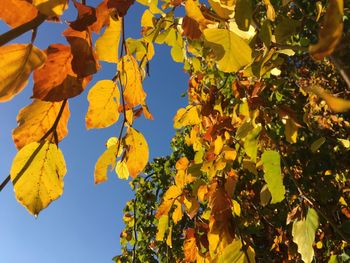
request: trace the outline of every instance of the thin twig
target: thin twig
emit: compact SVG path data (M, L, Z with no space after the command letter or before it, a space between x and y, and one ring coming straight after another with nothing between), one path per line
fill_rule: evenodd
M39 13L35 18L30 21L15 28L10 30L7 32L1 35L0 36L0 46L2 46L12 40L29 31L35 29L40 25L46 20L47 16L43 15L44 14Z

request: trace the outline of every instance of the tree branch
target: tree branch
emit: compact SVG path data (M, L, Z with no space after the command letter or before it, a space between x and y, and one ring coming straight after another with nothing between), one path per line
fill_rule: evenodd
M47 16L43 15L44 14L39 13L35 18L30 21L15 28L10 30L7 32L1 35L0 36L0 46L2 46L9 42L10 41L31 30L35 29L40 25L46 20Z

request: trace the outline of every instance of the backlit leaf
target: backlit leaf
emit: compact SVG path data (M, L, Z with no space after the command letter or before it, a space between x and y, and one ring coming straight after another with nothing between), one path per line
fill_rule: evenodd
M205 45L212 49L216 57L217 64L219 69L225 72L236 72L245 66L246 66L252 62L252 58L251 55L252 51L248 44L236 34L226 29L219 29L215 28L213 29L207 29L203 31L206 40Z
M148 161L149 155L149 151L147 142L142 134L138 131L131 127L129 127L125 138L126 154L125 159L130 175L134 178L141 172L142 172L146 165Z
M59 16L63 14L64 10L68 8L68 1L66 0L33 0L33 5L36 6L41 13L46 15L50 17L51 16Z
M88 94L89 107L86 116L86 126L88 129L95 128L103 128L108 127L112 125L118 121L119 115L118 109L119 107L120 93L118 88L116 84L111 80L101 80L94 85L90 90Z
M157 229L156 240L159 241L163 241L165 233L168 228L168 215L164 215L160 217L157 227L158 231Z
M343 24L344 4L343 0L330 0L324 19L323 25L319 32L318 39L318 43L314 45L310 45L309 50L312 57L317 60L321 60L325 57L331 55L341 38L343 30Z
M12 136L17 148L19 149L28 144L32 142L39 141L49 130L53 125L57 117L61 107L62 103L52 102L47 102L38 100L34 100L31 104L21 109L17 117L18 128L13 129ZM64 109L59 121L56 129L57 137L58 141L60 141L66 136L68 132L67 127L68 120L70 116L69 108L67 103Z
M66 173L66 167L63 154L56 145L46 141L40 143L36 142L32 142L21 149L14 158L10 172L12 181L17 180L14 184L14 190L18 201L27 208L30 213L34 215L38 215L40 211L48 206L53 201L60 197L63 192L63 178ZM30 159L31 159L30 165L27 164ZM24 166L27 169L23 170Z
M270 150L269 151L265 151L262 155L261 159L264 167L264 180L266 181L267 185L272 197L271 203L273 204L282 201L285 197L284 198L285 192L285 187L283 183L283 178L281 172L280 156L278 152Z
M235 0L231 0L227 1L223 0L209 0L209 2L211 6L218 15L222 18L227 19L231 18L235 10Z
M126 102L130 107L134 107L140 104L145 104L146 94L143 89L142 84L142 76L137 62L134 57L130 55L126 55L119 61L118 66L118 70L121 75L121 81L124 88L124 97Z
M16 27L21 25L32 20L33 19L37 16L38 12L37 8L36 8L26 0L1 0L0 3L0 18L10 26L12 27ZM18 10L22 10L19 13Z
M175 129L179 129L185 126L190 125L195 125L200 123L201 121L199 114L201 108L198 104L197 106L190 105L185 108L182 108L178 110L174 118L174 127Z
M118 149L118 141L116 141L115 144L110 144L110 145L103 153L99 158L95 165L94 176L94 180L95 184L99 184L108 180L107 172L108 174L108 167L111 171L115 168L116 164L116 159L121 153L120 149L123 147L119 146L119 154L117 153Z
M314 255L313 245L315 238L316 231L319 225L319 222L317 212L313 208L309 208L305 219L299 220L295 220L293 224L292 232L293 240L298 246L298 251L301 255L302 260L306 263L311 263L313 259Z
M218 259L218 263L234 263L232 262L239 263L246 263L250 262L251 263L255 263L255 253L253 249L249 246L246 248L242 248L242 241L238 239L234 239L232 243L225 247L222 254ZM246 253L242 250L246 249ZM247 254L248 256L250 258L247 258Z
M115 170L117 174L119 179L122 179L127 180L129 177L129 173L128 168L125 161L119 160L117 163Z
M202 13L200 9L198 1L194 0L186 0L185 3L185 7L186 15L191 18L195 20L201 27L202 28L206 28L208 24L212 23L212 21L206 19Z
M77 74L73 71L71 63L73 58L70 47L62 44L51 44L46 51L47 59L44 66L34 71L34 79L33 98L36 98L47 101L59 101L79 95L85 88L91 77L78 78Z
M118 61L119 45L121 30L121 19L115 19L111 17L109 19L109 24L102 35L96 40L96 50L99 60L106 61L104 62L117 63Z
M186 230L186 236L184 241L183 250L184 250L185 262L195 262L197 257L198 248L196 244L195 230L191 228L190 228Z
M34 46L30 44L27 45L23 44L10 44L12 45L4 46L0 47L0 66L1 70L0 77L0 102L7 101L11 99L21 91L26 85L29 77L32 71L37 68L41 66L46 60L46 56L44 52Z

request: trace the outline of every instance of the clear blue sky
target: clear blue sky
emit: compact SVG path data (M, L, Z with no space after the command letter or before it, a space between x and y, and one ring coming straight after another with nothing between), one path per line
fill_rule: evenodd
M122 219L122 210L126 201L133 197L127 181L118 180L114 173L110 173L109 181L101 185L96 186L93 182L93 172L95 163L99 156L104 150L105 140L119 132L120 124L107 129L85 131L85 116L88 105L86 97L88 89L99 80L111 78L115 72L115 64L103 64L101 71L96 75L83 94L69 101L70 105L71 115L69 122L69 135L59 144L65 156L68 171L65 178L65 187L63 196L42 211L37 220L32 216L16 201L13 190L10 184L0 193L0 263L98 263L111 262L112 257L120 252L119 235L123 226ZM170 141L175 132L172 126L172 119L178 108L186 104L186 99L179 96L187 90L187 77L182 69L182 64L178 64L172 61L169 48L156 46L156 54L150 64L151 68L151 77L144 82L144 88L148 94L147 102L155 120L151 121L140 118L136 120L135 127L144 134L149 144L151 158L168 154L170 153ZM30 97L32 93L32 83L31 81L22 93L9 102L0 104L0 177L1 181L8 175L13 158L17 151L12 140L11 133L12 129L16 127L16 116L19 110L31 102ZM36 45L44 49L51 43L66 43L65 39L59 35L66 25L58 23L46 23L39 28ZM140 20L143 8L136 2L129 11L125 21L127 37L140 38ZM74 7L70 6L71 12L63 18L69 21L75 19ZM31 38L28 34L13 42L27 42ZM7 31L8 27L0 21L0 33ZM100 1L94 0L87 0L88 4L95 6Z

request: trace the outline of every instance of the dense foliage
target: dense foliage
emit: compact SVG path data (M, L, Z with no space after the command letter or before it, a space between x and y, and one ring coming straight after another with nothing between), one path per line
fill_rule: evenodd
M11 180L18 200L35 216L63 193L63 176L66 172L64 157L57 144L68 134L66 128L69 117L68 99L80 95L100 67L99 60L117 64L117 72L111 80L101 80L90 89L88 95L89 106L86 116L86 129L109 127L121 119L119 137L108 138L105 151L97 161L94 174L96 184L106 181L109 167L122 179L134 178L130 184L136 196L126 204L124 218L125 228L121 234L122 253L113 259L117 262L311 262L345 262L349 260L350 225L349 188L350 154L349 92L350 84L350 0L313 1L295 0L291 1L213 0L202 2L192 0L136 1L146 7L141 19L142 35L140 39L125 38L124 17L132 14L133 0L104 0L95 7L72 0L77 12L77 19L69 23L63 34L70 45L51 44L44 52L34 46L37 28L44 22L58 20L68 6L67 0L2 0L0 18L14 28L0 36L0 102L8 101L25 87L30 74L34 71L33 103L21 110L18 116L18 127L13 130L13 139L19 151L14 160L9 176L2 184L0 190ZM179 109L173 120L177 133L172 142L173 154L148 163L148 145L142 134L132 127L137 117L153 118L146 105L146 95L141 82L147 77L150 61L155 55L154 44L170 45L173 61L183 64L189 76L186 108ZM31 44L5 44L28 30L33 30ZM93 32L100 34L94 44L91 37Z

